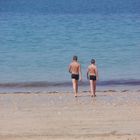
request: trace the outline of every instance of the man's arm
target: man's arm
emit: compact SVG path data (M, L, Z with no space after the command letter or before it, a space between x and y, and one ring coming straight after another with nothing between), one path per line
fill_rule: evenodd
M97 80L99 80L99 76L97 67L96 65L95 71Z
M89 67L87 70L87 79L89 79Z
M79 63L79 69L80 81L82 80L82 76L81 65Z
M70 74L71 72L71 64L70 63L68 70Z

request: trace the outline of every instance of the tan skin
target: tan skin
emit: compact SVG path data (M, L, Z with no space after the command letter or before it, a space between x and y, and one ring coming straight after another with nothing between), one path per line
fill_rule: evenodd
M96 63L89 65L87 72L87 78L89 74L91 76L96 76L97 81L98 79L98 73L97 66L94 64ZM90 80L90 85L91 97L95 96L94 97L96 96L95 91L96 93L96 80Z
M69 66L69 72L72 74L79 74L80 78L80 82L82 79L81 66L77 61L78 60L73 60L71 64ZM75 97L77 97L78 91L78 80L74 79L72 79L73 88Z

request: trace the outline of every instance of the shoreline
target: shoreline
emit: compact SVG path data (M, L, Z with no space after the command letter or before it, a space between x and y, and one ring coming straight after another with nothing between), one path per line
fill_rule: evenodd
M67 81L57 81L53 82L43 81L26 81L22 82L24 81L14 82L0 82L0 88L20 88L33 87L31 88L36 87L60 87L64 86L68 87L71 86L71 80ZM101 80L97 81L97 85L100 86L122 86L120 85L125 86L140 86L140 79L118 79L114 80ZM89 81L88 80L81 81L79 81L79 85L81 86L85 86L89 85Z
M47 93L60 92L72 92L72 85L71 81L61 82L51 82L41 81L37 81L35 82L14 82L0 83L0 94L2 93L6 93L23 92L29 92L27 93L34 92L43 92ZM97 91L99 91L104 92L109 90L116 91L136 91L136 92L140 90L140 80L121 80L123 81L115 80L112 80L108 81L97 81ZM85 81L83 82L79 82L79 91L81 92L88 91L89 89L89 81Z
M19 94L21 93L30 94L34 93L37 94L41 93L40 94L62 93L73 93L72 85L69 87L64 87L66 86L61 87L57 87L53 88L55 87L37 88L38 87L34 88L0 88L0 94ZM138 86L97 86L97 88L96 92L104 92L102 93L107 92L138 92L140 91L140 87ZM79 86L79 92L87 93L90 92L90 86Z
M57 90L49 91L44 91L46 90L42 91L23 91L25 90L21 91L23 90L19 91L13 91L13 92L9 90L10 91L5 92L7 91L3 92L5 91L0 91L0 94L64 94L70 93L73 94L72 89L72 87L70 91L65 91L62 93L62 92L58 90L57 92ZM125 89L121 89L117 87L118 88L113 89L115 88L112 88L102 89L96 90L97 95L99 93L107 93L108 92L115 93L120 92L118 93L132 92L136 92L136 93L140 92L140 89L136 89L132 88L131 90L129 89L123 88ZM78 93L82 94L81 93L87 94L85 93L90 93L90 90L81 90L77 93L80 94Z

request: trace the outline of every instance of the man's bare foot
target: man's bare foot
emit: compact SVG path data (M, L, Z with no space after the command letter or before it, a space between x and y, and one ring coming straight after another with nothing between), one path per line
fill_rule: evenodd
M94 94L92 94L91 97L96 97L96 95Z
M77 97L77 95L74 96Z

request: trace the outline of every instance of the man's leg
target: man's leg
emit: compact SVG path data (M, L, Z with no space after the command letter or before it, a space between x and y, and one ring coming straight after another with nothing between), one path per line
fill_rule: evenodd
M78 93L78 80L75 80L75 84L76 92L76 97Z
M94 93L93 90L93 80L90 80L90 89L91 95L92 97Z
M77 84L75 79L72 79L73 88L75 97L77 97Z
M95 92L96 94L96 81L97 80L93 81L93 85L94 93L94 98L96 96Z

